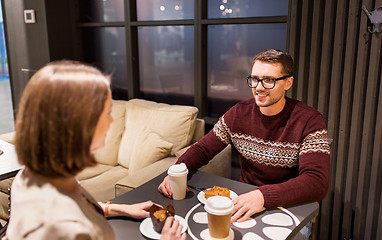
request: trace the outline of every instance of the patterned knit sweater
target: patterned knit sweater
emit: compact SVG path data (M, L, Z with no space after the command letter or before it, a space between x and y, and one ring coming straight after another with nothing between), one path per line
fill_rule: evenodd
M326 125L322 116L318 111L297 100L286 98L286 105L280 113L274 116L267 116L263 115L253 99L238 103L222 116L211 131L179 158L178 163L185 162L192 175L197 169L206 164L218 153L225 148L228 144L232 143L239 153L241 169L240 181L258 186L264 197L264 207L274 207L313 201L318 201L324 198L328 190L330 173L329 166L330 152L328 143Z

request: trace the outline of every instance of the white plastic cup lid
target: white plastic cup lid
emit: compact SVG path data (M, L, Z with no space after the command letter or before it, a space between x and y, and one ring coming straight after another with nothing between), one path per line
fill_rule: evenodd
M227 197L221 196L214 196L208 198L206 204L205 203L205 208L206 212L207 212L214 215L226 215L232 213L234 207L231 199Z
M168 170L168 175L175 176L181 176L186 175L188 174L188 170L186 165L183 163L179 163L181 164L175 164L171 166Z

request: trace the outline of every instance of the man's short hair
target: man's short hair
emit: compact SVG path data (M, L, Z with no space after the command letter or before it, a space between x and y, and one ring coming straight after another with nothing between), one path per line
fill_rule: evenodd
M293 60L291 56L287 53L279 50L274 49L270 49L259 53L255 56L253 60L254 65L255 61L259 61L271 63L280 63L282 64L284 73L287 75L293 76Z
M110 79L94 67L71 61L57 61L49 64L35 73L27 84L20 102L16 124L16 150L19 162L29 168L32 172L48 177L66 177L75 175L86 167L94 165L95 160L90 151L90 147L97 123L102 112L110 90Z

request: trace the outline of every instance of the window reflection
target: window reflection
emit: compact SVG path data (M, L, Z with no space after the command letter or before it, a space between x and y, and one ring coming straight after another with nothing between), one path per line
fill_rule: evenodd
M124 28L120 27L105 27L101 28L85 28L82 33L83 39L83 53L86 62L94 64L107 74L112 74L111 82L111 86L113 93L113 97L117 99L127 99L127 85L128 87L126 68L126 59L125 36Z
M80 22L101 22L120 21L124 21L124 0L79 0L79 5L81 14L80 15Z
M270 23L268 24L249 24L227 25L212 25L208 27L208 83L207 87L209 104L208 108L209 116L215 117L219 117L234 104L239 101L252 98L252 93L246 82L246 77L251 74L252 60L255 54L270 48L280 49L285 51L286 47L286 23Z
M152 100L171 103L181 104L193 104L194 82L194 63L194 51L193 26L160 26L156 27L138 27L139 41L140 81L140 87L144 96ZM177 103L176 99L181 101Z
M254 17L277 16L287 16L288 12L288 0L232 0L208 0L208 18L227 18L250 17Z
M190 19L194 18L194 0L138 0L137 3L137 16L139 21L152 20L171 20Z

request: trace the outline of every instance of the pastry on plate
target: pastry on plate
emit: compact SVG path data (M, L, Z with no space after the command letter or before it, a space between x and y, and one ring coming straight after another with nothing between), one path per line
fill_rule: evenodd
M163 227L166 219L167 219L168 216L175 216L175 210L172 204L169 204L167 207L163 208L157 205L153 204L149 209L150 215L151 221L152 219L153 226L156 232L161 233Z
M205 199L208 199L209 197L216 196L224 196L230 198L230 190L226 188L217 186L212 187L214 188L209 189L204 192Z

